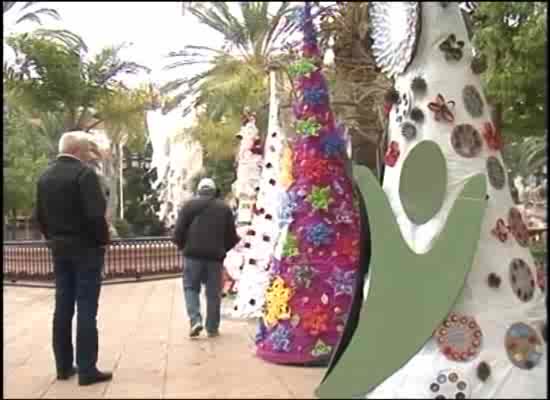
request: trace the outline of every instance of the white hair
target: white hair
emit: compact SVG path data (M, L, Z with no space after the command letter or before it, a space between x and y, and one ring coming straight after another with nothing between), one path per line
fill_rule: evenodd
M60 154L67 153L71 154L76 150L82 149L90 147L90 146L93 141L90 134L83 131L71 131L63 134L59 141L58 150Z

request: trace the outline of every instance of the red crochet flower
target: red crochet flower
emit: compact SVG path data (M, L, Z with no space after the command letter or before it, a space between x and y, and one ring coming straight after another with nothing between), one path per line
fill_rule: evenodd
M399 145L396 141L392 141L390 144L388 149L384 158L385 164L391 167L395 165L400 154Z
M486 141L489 148L494 151L498 151L502 149L503 143L501 135L499 131L495 129L491 122L486 122L483 126L483 135Z
M253 154L260 155L262 155L263 151L263 149L261 145L262 143L260 142L262 142L260 138L256 138L254 141L252 146L250 150Z
M336 245L335 251L339 254L350 257L359 257L359 245L356 240L352 240L348 238L341 238L337 240Z
M330 170L329 169L330 162L328 160L316 159L307 159L302 162L303 173L307 176L311 178L315 182L320 182L327 179L329 175Z
M317 336L322 333L328 331L328 324L329 316L325 309L317 304L313 310L303 316L302 321L304 329L312 336Z

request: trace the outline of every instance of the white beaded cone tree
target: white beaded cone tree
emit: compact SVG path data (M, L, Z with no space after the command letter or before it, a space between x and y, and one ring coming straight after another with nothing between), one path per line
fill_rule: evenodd
M382 70L395 79L389 122L388 148L383 185L404 239L415 253L425 253L431 249L446 224L449 212L467 180L480 172L487 177L487 206L482 223L479 244L462 292L454 307L421 350L400 369L371 392L368 397L383 398L541 398L546 396L547 384L546 309L542 272L537 271L528 247L528 231L512 200L508 179L501 153L502 141L481 86L479 58L474 57L465 24L457 2L373 2L369 11L374 56ZM432 213L412 208L407 196L415 189L402 178L407 175L407 160L417 145L427 141L437 144L442 155L443 165L431 165L434 185L443 181L442 187L433 189L435 208ZM422 178L430 181L430 173ZM459 253L448 257L461 257Z
M277 93L276 71L272 70L270 74L270 103L268 129L265 142L263 162L258 194L254 208L254 214L251 225L242 236L244 261L239 281L239 288L236 300L233 305L232 316L239 318L250 318L259 317L264 303L264 294L269 281L269 263L279 231L278 216L280 205L280 196L283 191L280 172L281 168L281 158L284 147L284 135L279 124L279 99Z

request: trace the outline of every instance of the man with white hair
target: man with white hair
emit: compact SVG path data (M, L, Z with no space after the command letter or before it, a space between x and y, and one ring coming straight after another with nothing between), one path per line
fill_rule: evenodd
M207 303L206 328L209 337L218 336L220 323L223 261L227 252L235 246L239 241L231 208L218 198L218 192L214 181L209 178L203 178L198 185L198 197L190 200L180 209L175 228L173 240L179 249L183 250L184 262L183 280L184 294L187 311L190 321L190 338L198 337L203 328L200 307L200 299L201 283L205 282Z
M112 379L112 374L99 371L96 366L98 351L97 311L101 284L101 273L104 265L105 247L110 241L108 225L105 218L106 202L98 177L94 169L87 165L91 158L93 149L90 134L78 131L64 133L59 142L59 154L55 162L51 164L38 180L35 216L41 231L47 241L52 253L56 286L54 315L53 320L53 347L57 371L57 380L67 380L78 372L73 364L72 323L76 303L78 308L76 342L76 363L78 367L79 385L87 385Z

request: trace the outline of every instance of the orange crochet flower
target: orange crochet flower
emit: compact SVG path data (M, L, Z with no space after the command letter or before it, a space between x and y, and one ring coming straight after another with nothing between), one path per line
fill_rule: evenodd
M325 309L321 306L317 305L311 312L303 316L302 321L304 329L312 336L317 336L322 333L328 331L328 324L329 316Z

